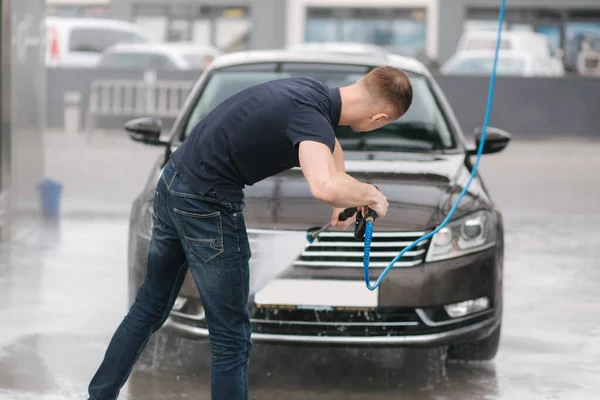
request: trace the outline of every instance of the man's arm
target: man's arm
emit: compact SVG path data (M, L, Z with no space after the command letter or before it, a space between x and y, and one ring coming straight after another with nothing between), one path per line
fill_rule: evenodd
M367 205L375 211L380 219L386 215L388 204L386 197L377 190L374 186L360 182L344 172L343 158L340 158L341 148L337 140L332 150L329 139L333 134L330 123L323 115L311 107L306 106L296 111L286 130L286 134L292 145L297 146L300 165L314 197L337 208L360 207ZM338 146L338 153L335 159L333 154Z
M360 182L344 172L340 172L337 165L340 159L333 156L329 148L324 144L314 141L302 141L299 145L299 157L300 165L314 197L331 205L338 208L359 207L381 202L382 196L374 186ZM340 143L336 143L334 153Z
M335 140L335 145L333 155L335 162L336 167L338 172L345 172L345 162L343 154L343 151L339 142L337 138Z
M339 214L344 211L344 208L340 208L333 206L333 210L332 214L331 221L332 226L342 230L346 229L355 222L355 215L343 221L339 221ZM345 162L342 148L337 138L335 138L335 144L334 149L333 156L335 163L337 172L345 172Z

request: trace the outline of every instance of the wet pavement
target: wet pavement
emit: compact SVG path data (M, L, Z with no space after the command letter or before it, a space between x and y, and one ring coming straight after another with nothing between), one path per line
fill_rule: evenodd
M505 277L505 310L500 351L494 362L481 364L444 363L437 351L390 349L331 349L266 345L256 345L251 357L250 392L252 399L418 399L445 400L472 399L501 400L526 399L600 399L600 229L600 174L599 143L565 141L544 143L512 143L505 153L482 160L481 167L490 191L504 211L506 235ZM146 153L121 173L120 192L105 196L115 213L95 212L94 207L110 189L110 175L119 171L118 161L95 170L104 186L97 186L87 195L95 201L86 202L85 180L79 181L81 172L57 164L50 155L48 170L71 186L63 220L26 231L0 249L0 399L86 399L86 386L101 360L110 337L127 309L127 203L143 184L129 185L132 176L144 176L154 155ZM207 345L182 339L166 343L161 361L151 367L146 360L137 367L122 392L121 399L209 399Z

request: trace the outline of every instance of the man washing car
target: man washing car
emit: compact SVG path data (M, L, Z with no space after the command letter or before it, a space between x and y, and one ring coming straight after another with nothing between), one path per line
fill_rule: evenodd
M134 303L113 336L102 363L89 385L90 400L116 399L149 338L166 321L189 268L199 290L208 323L211 353L211 399L216 400L246 400L248 396L248 361L252 343L248 310L250 249L243 216L243 188L293 167L300 166L314 197L333 206L332 224L339 229L346 229L355 220L337 221L337 215L346 207L370 206L380 219L386 216L388 205L386 197L371 185L360 182L345 173L343 151L333 132L338 125L347 125L357 132L372 131L394 121L406 113L412 102L412 88L406 73L391 67L380 67L370 72L354 84L340 88L330 88L313 79L299 77L275 80L247 88L223 101L195 126L192 132L166 165L156 188L153 209L154 228L148 256L147 274Z

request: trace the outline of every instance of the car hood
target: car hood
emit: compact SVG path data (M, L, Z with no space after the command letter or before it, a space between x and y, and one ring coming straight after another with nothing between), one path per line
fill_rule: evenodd
M402 155L395 154L393 160L361 160L348 157L346 161L346 172L358 180L376 185L387 197L389 204L388 215L383 219L375 222L377 231L423 231L432 229L444 219L469 179L470 172L465 166L464 154L438 155L406 154ZM284 172L245 189L245 219L248 228L303 230L321 226L331 219L331 206L314 199L300 169L296 168ZM456 211L453 220L481 208L490 208L490 201L478 178L475 178Z

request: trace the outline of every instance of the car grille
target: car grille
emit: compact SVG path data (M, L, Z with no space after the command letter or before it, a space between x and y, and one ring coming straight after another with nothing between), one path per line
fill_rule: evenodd
M362 310L315 310L264 308L257 308L251 311L253 332L277 334L320 336L379 336L418 333L426 328L416 313L414 309Z
M295 266L319 267L342 267L363 268L364 243L355 239L352 232L324 232L312 244L308 244L294 263ZM405 248L424 235L426 232L374 232L371 244L370 267L385 268ZM395 267L414 267L424 262L429 241L428 238L405 253L399 261L395 263Z

